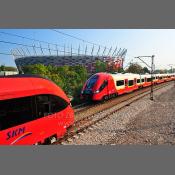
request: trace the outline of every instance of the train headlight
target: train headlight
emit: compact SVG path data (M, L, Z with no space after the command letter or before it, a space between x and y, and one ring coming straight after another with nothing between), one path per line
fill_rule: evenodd
M99 90L95 90L97 91L94 91L94 95L95 94L99 93Z

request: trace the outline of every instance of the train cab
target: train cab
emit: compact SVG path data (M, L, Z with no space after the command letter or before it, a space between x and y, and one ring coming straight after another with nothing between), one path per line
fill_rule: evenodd
M110 95L111 97L113 93L113 96L116 92L115 85L114 87L114 82L112 78L109 74L105 73L97 73L89 78L86 82L81 92L81 98L86 100L90 100L97 101L105 99L105 100L109 98Z
M0 144L7 145L24 145L41 144L50 143L57 139L61 137L65 134L68 127L74 123L74 113L69 100L64 91L51 81L42 77L31 75L17 75L13 76L0 77L0 128Z

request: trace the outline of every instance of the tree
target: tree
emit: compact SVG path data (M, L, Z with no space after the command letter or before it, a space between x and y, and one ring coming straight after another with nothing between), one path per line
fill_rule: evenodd
M106 63L99 60L97 60L95 64L95 71L98 72L106 72L107 68L107 67Z
M63 89L68 96L73 96L74 101L78 101L79 99L78 97L83 86L85 81L86 81L88 76L87 71L85 67L79 65L75 66L66 66L68 65L62 66L56 66L48 65L50 66L45 66L41 64L34 64L36 65L32 65L24 66L23 69L24 73L34 74L49 78L50 79Z
M64 83L59 74L51 74L51 72L48 76L48 78L52 80L54 83L55 81L55 85L56 84L62 88L64 88Z
M23 73L32 74L40 75L46 77L47 77L47 76L49 73L47 67L42 64L33 64L35 65L31 65L25 66L21 69L25 72Z
M17 68L15 67L2 65L0 67L0 71L17 71Z
M87 69L84 67L80 65L75 65L77 66L73 66L72 65L71 70L76 72L80 77L80 83L84 83L87 79L88 75Z
M118 73L124 73L125 72L123 68L118 68Z
M1 65L0 67L0 71L5 71L5 65Z
M125 71L129 73L134 73L139 74L143 73L142 65L141 67L139 64L135 63L131 63L127 70Z
M154 73L159 74L164 74L170 72L166 69L156 69L154 72Z
M149 69L146 67L145 66L142 70L144 74L146 73L150 73Z

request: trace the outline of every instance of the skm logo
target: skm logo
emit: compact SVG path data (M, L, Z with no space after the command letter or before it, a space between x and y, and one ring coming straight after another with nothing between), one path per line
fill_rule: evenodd
M7 137L6 140L10 140L9 139L17 136L24 133L25 131L25 127L21 128L19 128L15 130L10 131L7 133Z

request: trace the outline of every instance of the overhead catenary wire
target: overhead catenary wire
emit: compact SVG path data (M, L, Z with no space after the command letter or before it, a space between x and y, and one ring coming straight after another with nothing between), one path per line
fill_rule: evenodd
M78 48L73 48L71 44L71 49L66 49L69 48L67 45L60 45L56 43L53 43L33 38L20 35L12 33L1 31L0 32L1 34L22 38L22 41L18 40L14 41L14 40L9 41L10 39L7 40L2 38L0 41L0 43L21 46L17 48L11 48L11 52L9 49L8 53L1 50L2 51L0 54L3 55L9 55L13 56L14 59L17 59L21 57L32 57L49 56L55 55L60 56L72 56L77 55L82 56L86 56L88 55L93 57L95 56L110 57L116 53L117 51L117 47L113 50L112 47L108 48L105 46L82 39L62 32L61 33L67 36L72 37L79 40L83 42L83 47L85 47L84 50L81 49L80 43ZM25 40L36 41L34 42L29 42ZM86 43L92 44L92 46L85 44ZM108 54L107 56L105 53L106 51ZM117 54L116 57L118 56Z
M53 43L45 41L32 38L31 38L24 36L20 35L7 32L0 31L1 34L12 36L24 39L37 42L41 43L39 44L44 43L48 45L49 44L50 45L54 45L58 47L58 46L64 48L64 45L56 44L58 43ZM79 50L77 49L72 47L73 50Z
M87 40L85 40L81 38L68 34L64 32L62 32L58 30L54 29L49 29L60 34L73 38L83 42L87 43L98 46L105 48L106 46L101 45ZM111 48L107 48L105 49L109 49Z
M80 41L84 43L88 43L92 45L94 46L92 47L97 46L98 46L105 49L106 51L106 49L109 50L109 53L113 50L111 49L112 47L109 48L103 45L95 43L91 41L85 40L76 36L71 35L61 31L54 29L48 29L51 30L62 35L70 37ZM127 50L125 48L122 50ZM114 49L113 53L115 51Z
M41 49L41 43L44 43L48 45L55 45L56 47L57 48L59 47L57 46L64 48L62 49L68 48L64 45L60 45L56 43L52 43L45 41L32 38L31 38L24 36L20 35L7 32L0 31L1 34L12 36L20 38L25 39L32 41L39 42L40 47ZM72 50L77 50L75 51L83 52L83 50L79 50L79 47L78 49L73 47L72 46ZM29 45L19 43L18 45L19 45L23 46L22 45L26 47L26 46L30 47L32 46L27 46ZM12 43L9 42L6 42L6 43L13 44L17 44L13 42L14 43L10 42ZM82 39L82 41L86 42L85 41L85 40ZM38 48L36 45L35 48ZM43 48L43 49L47 49L48 50L47 48ZM5 44L5 40L4 42ZM52 50L54 50L53 48Z
M37 51L35 49L38 48L36 49L41 49L41 46L31 45L24 44L15 42L8 41L0 40L0 43L2 43L16 45L22 46L28 48L29 47L34 49L34 52ZM53 51L58 51L56 49L46 48L47 47L42 47L42 49ZM62 50L59 50L59 52L61 52L70 53L70 52ZM74 52L71 54L76 54L74 55L78 54ZM17 50L21 53L19 50L19 49ZM23 55L22 53L20 56Z

